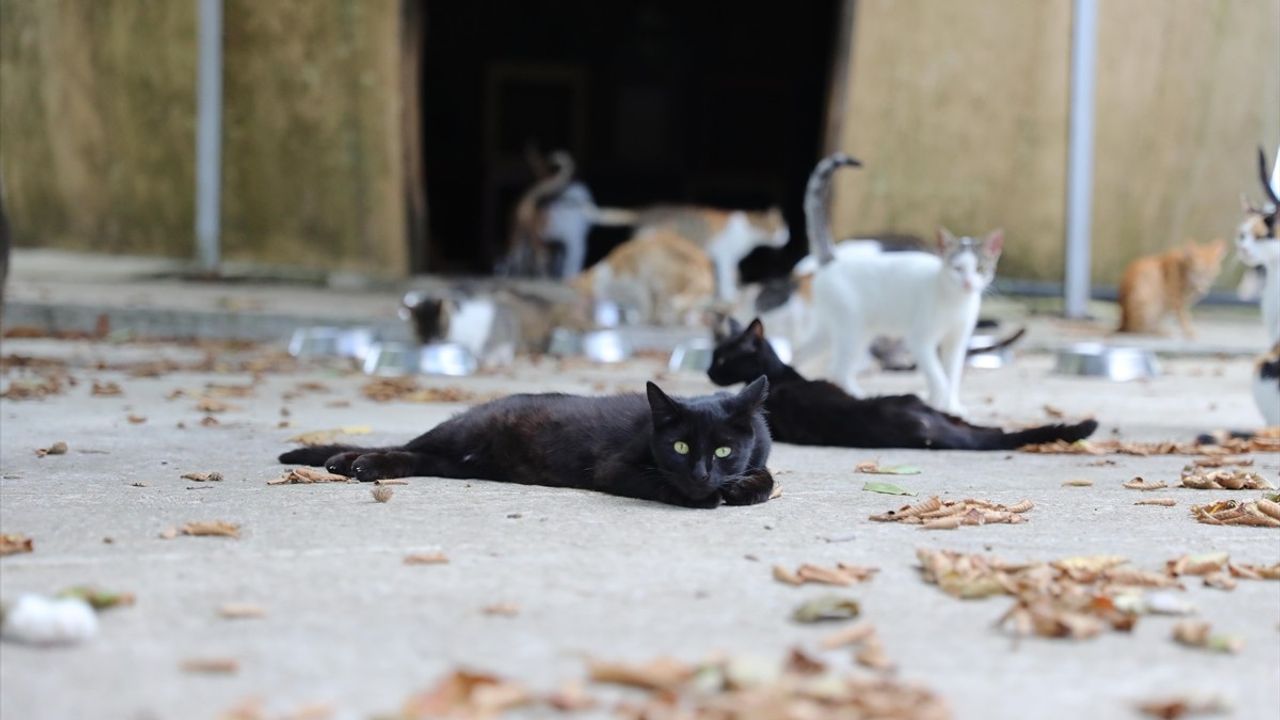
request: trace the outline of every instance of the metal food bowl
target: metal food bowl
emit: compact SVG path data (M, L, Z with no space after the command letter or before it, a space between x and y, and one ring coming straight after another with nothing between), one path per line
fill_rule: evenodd
M289 353L295 357L339 357L363 359L379 339L378 333L372 329L363 327L345 328L322 326L300 328L294 331L289 344Z
M711 367L714 344L708 340L699 338L684 341L678 344L674 349L670 357L668 366L671 371L678 371L687 370L701 373L706 371Z
M373 345L365 356L362 369L364 373L371 375L403 375L415 373L417 369L419 346L406 343L394 342L381 342Z
M1159 364L1153 352L1131 347L1113 347L1098 343L1080 343L1058 351L1054 370L1056 374L1090 377L1103 377L1116 382L1122 382L1157 377L1160 373Z
M462 345L454 343L433 343L421 347L418 353L418 371L426 374L452 376L464 376L474 374L479 366L478 360L470 350Z
M629 339L617 330L599 330L586 333L581 337L582 352L593 361L607 363L621 362L631 357L633 353L633 346Z
M997 369L1008 365L1012 359L1012 348L1008 346L991 351L976 353L968 355L966 362L969 367L985 369ZM995 334L975 334L970 338L969 348L991 347L1005 339Z

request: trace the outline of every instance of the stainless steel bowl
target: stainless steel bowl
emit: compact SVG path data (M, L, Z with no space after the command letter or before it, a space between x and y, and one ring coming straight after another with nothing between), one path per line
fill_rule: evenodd
M371 348L379 339L378 333L370 328L361 327L345 328L322 326L298 328L292 335L289 345L289 353L295 357L340 357L362 359L366 356Z
M671 371L680 371L684 370L705 373L711 366L714 345L710 340L699 338L683 341L676 345L670 357L668 366Z
M631 357L633 353L633 346L627 337L617 330L599 330L584 334L581 339L583 353L593 361L607 363L621 362Z
M418 370L424 374L454 376L464 376L474 374L479 366L478 360L470 350L462 345L454 343L433 343L421 347L418 354Z
M362 368L364 373L371 375L402 375L411 374L417 372L419 346L406 343L392 342L380 342L372 345L365 357Z
M1159 364L1154 353L1147 350L1129 347L1113 347L1098 343L1079 343L1057 352L1054 372L1063 375L1094 377L1103 377L1113 381L1120 382L1157 377L1160 373Z
M997 369L1005 366L1012 361L1012 348L1007 346L999 349L987 352L976 353L968 355L966 362L969 367L988 369ZM970 338L969 348L991 347L1005 339L993 334L975 334Z

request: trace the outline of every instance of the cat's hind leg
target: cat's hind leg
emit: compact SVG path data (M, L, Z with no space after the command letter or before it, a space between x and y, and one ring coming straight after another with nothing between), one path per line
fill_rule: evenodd
M925 377L928 387L928 403L935 408L945 408L949 400L948 394L949 390L946 376L939 358L937 346L931 342L915 340L909 341L910 351L916 359L917 365Z
M833 339L830 369L830 380L841 385L851 396L860 397L865 396L856 378L859 367L869 354L869 344L865 338L856 336L852 330L846 330L843 334Z

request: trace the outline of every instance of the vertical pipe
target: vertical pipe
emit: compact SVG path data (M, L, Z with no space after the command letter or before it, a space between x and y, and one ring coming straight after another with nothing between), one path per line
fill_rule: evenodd
M198 69L197 92L196 165L196 213L195 226L199 264L203 271L216 272L220 263L220 206L222 95L222 44L223 0L196 0L198 4Z
M1094 139L1094 102L1097 35L1097 0L1074 0L1073 7L1069 110L1069 128L1064 296L1064 310L1067 317L1082 318L1087 315L1090 296L1091 268L1090 258Z

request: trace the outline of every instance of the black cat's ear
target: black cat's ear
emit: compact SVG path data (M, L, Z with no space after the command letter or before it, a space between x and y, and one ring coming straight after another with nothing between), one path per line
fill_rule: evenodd
M652 382L647 382L646 390L651 413L655 426L660 426L668 424L680 418L682 410L679 404Z
M747 330L755 339L762 341L765 339L764 327L762 321L757 317L748 325Z
M740 414L754 414L758 408L762 405L768 394L768 378L762 375L744 387L732 400L733 410Z

